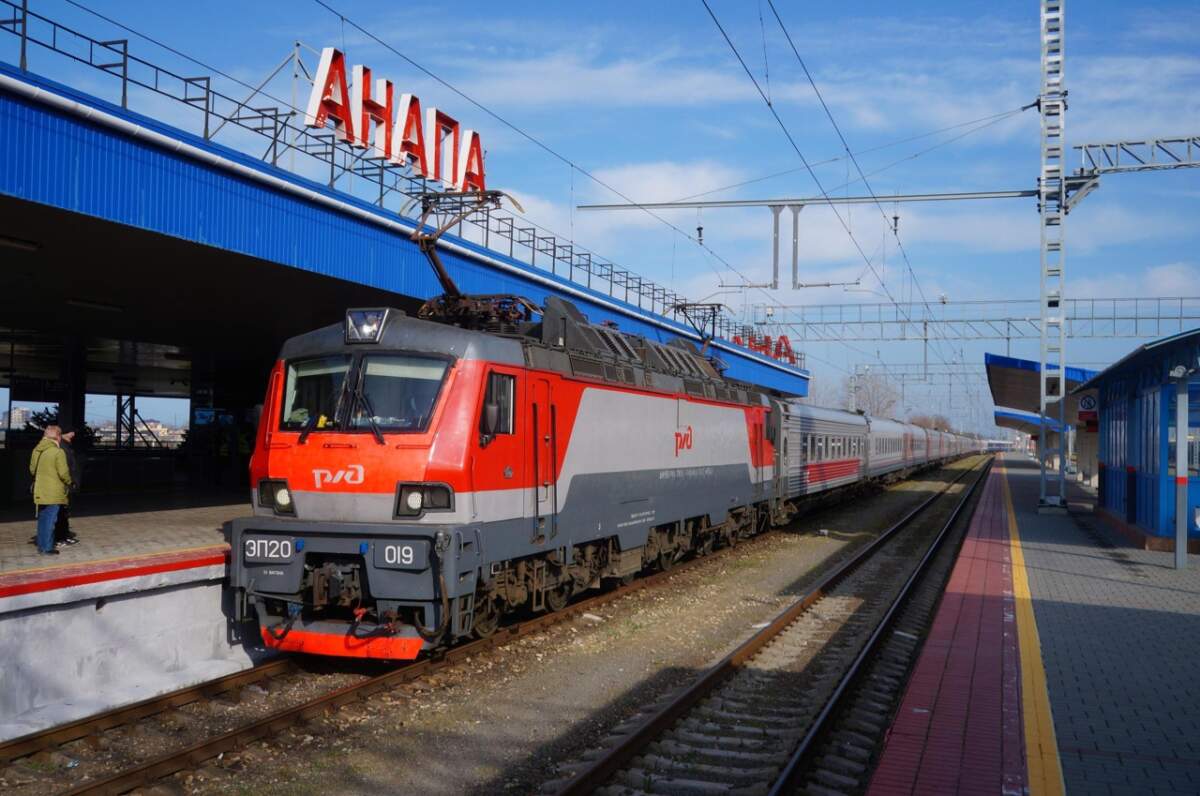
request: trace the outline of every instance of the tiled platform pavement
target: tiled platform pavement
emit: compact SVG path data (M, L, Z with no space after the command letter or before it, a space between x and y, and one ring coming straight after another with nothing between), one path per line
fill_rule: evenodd
M1026 785L1017 642L1008 523L1001 476L995 469L986 484L938 610L908 684L868 791L873 796L895 796L899 794L1021 794Z
M1191 556L1188 571L1173 570L1173 554L1138 550L1080 505L1089 499L1081 493L1071 494L1071 516L1037 515L1037 463L1008 455L1007 468L1040 637L1042 657L1067 793L1130 794L1200 793L1200 556Z
M1136 550L1091 514L1091 497L1072 487L1070 515L1037 514L1038 475L1035 461L1007 454L996 464L896 717L870 788L872 794L983 793L1039 796L1064 789L1070 794L1200 794L1200 556L1193 556L1188 571L1174 571L1172 554ZM1012 544L1014 529L1021 544Z
M250 512L248 501L233 494L196 496L146 496L103 499L83 498L76 506L71 521L72 530L80 537L80 544L62 548L59 556L41 556L29 541L35 532L32 506L9 510L0 516L0 575L49 567L64 567L85 563L174 551L225 545L221 527L225 522Z

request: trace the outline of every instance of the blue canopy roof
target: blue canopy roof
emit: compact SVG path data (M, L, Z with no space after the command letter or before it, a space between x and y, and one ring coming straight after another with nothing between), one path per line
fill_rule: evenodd
M1040 424L1038 414L1005 408L997 408L994 413L995 423L998 427L1011 428L1035 436L1040 433ZM1055 419L1048 418L1047 428L1054 433L1060 432L1062 428Z
M1008 356L986 353L985 360L988 381L994 404L998 407L1005 407L1004 411L1031 413L1036 426L1040 405L1040 363ZM1066 376L1066 422L1074 425L1077 421L1077 410L1078 396L1070 395L1074 389L1095 376L1098 372L1080 368L1067 366L1065 370ZM1051 366L1050 371L1058 371L1058 366Z

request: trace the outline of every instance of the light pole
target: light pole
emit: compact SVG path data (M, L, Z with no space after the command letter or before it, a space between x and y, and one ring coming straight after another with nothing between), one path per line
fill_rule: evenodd
M1185 365L1177 365L1170 372L1170 376L1176 383L1176 414L1175 477L1176 507L1175 540L1175 568L1181 570L1187 568L1187 547L1188 525L1187 519L1188 497L1188 453L1189 395L1188 391L1189 377L1196 370Z

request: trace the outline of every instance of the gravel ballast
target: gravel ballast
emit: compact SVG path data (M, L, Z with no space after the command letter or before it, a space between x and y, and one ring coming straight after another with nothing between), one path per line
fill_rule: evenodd
M571 621L482 654L409 685L373 697L167 781L153 788L157 792L246 793L527 793L554 776L557 762L575 759L640 708L688 682L776 614L815 581L823 569L878 533L955 476L943 469L847 499L842 504L814 512L793 522L791 532L768 535L673 577L666 585L634 593ZM59 784L79 781L65 770ZM974 459L951 465L956 473Z

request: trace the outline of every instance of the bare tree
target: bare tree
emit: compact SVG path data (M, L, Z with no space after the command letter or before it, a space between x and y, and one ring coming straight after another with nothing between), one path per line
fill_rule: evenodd
M948 430L952 430L952 425L950 420L943 415L937 414L932 415L920 414L915 414L910 416L908 422L918 426L931 429Z
M854 394L853 405L859 410L876 417L890 417L899 401L900 394L890 380L880 374L864 373L853 377L847 376L843 381L843 390L847 400L845 405L850 405L851 390Z
M835 382L822 378L814 378L809 384L809 395L803 400L811 405L830 408L841 408L845 406L844 397L841 391Z

